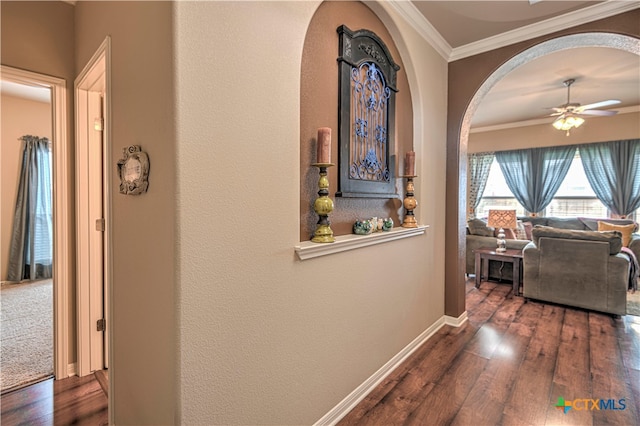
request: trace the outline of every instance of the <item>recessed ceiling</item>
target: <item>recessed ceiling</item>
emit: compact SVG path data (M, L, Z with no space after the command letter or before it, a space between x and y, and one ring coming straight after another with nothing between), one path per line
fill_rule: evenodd
M548 109L564 104L567 100L567 90L562 81L573 78L577 81L571 86L571 101L584 105L604 100L615 99L620 100L621 104L606 109L618 110L622 108L639 105L640 99L640 56L619 49L586 47L566 50L550 54L523 65L508 74L494 86L481 102L472 120L472 128L490 126L547 117L552 111ZM549 116L549 123L554 120Z
M613 109L617 110L630 107L637 107L640 103L640 56L616 49L606 48L575 48L548 55L521 66L507 75L492 88L478 106L471 123L472 129L510 124L545 118L552 112L548 109L566 103L567 90L562 81L572 78L577 79L571 89L571 100L583 105L603 100L618 99L622 102ZM553 1L547 0L532 2L525 0L501 1L433 1L413 0L414 11L437 31L438 35L454 50L449 55L449 61L495 49L511 43L630 10L640 8L640 2L600 1ZM550 123L554 120L548 116Z
M526 0L498 1L433 1L416 0L412 2L451 47L455 48L553 18L603 2L597 1L539 1L533 4Z

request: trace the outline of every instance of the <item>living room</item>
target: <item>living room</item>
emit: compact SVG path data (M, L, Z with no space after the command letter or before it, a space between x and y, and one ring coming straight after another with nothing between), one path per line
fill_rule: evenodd
M466 274L474 274L479 268L476 251L491 245L487 230L481 226L492 213L498 214L503 210L513 210L523 231L518 237L507 228L507 248L521 251L531 239L531 224L546 225L581 230L597 231L625 225L626 240L630 240L632 232L637 232L636 213L639 197L636 189L640 156L638 97L640 93L636 55L614 49L595 47L583 47L565 51L558 51L522 65L499 81L485 97L474 115L468 141L469 183L467 194L469 229L471 235L467 235ZM566 115L567 106L582 119L576 126L565 129L552 126ZM625 241L624 247L631 246L630 255L635 265L640 254L640 235L637 241ZM511 264L505 270L514 284L514 293L520 294L515 283L522 282L522 277L514 277ZM597 227L598 219L614 225ZM567 218L578 218L584 222L570 223ZM491 261L487 269L495 269L498 262ZM624 315L626 311L620 306L615 313ZM551 221L544 217L563 218ZM634 299L632 313L637 310ZM576 295L567 300L577 301ZM580 307L594 307L589 303ZM615 65L603 67L602 63Z

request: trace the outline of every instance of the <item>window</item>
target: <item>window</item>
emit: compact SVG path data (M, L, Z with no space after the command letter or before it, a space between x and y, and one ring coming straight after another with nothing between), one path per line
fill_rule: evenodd
M582 217L601 218L608 217L608 210L596 197L588 181L583 169L579 151L577 150L567 175L553 200L542 213L544 216L559 217ZM486 187L476 213L477 217L487 217L489 209L496 207L508 207L515 208L518 215L526 215L524 208L517 201L507 185L497 161L493 159ZM638 217L635 213L631 218Z

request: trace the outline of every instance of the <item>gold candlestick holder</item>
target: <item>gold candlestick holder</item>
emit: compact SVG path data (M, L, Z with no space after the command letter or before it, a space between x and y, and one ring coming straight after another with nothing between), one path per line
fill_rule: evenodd
M314 235L311 241L318 243L331 243L335 241L328 216L332 211L334 207L333 202L328 196L329 181L327 177L327 168L336 165L332 163L313 163L312 166L317 167L319 170L320 177L318 183L319 190L318 193L319 197L314 201L314 211L318 214L319 218Z
M403 201L403 204L406 212L401 226L407 228L417 228L418 226L417 222L415 218L414 211L418 204L416 199L414 196L414 188L413 179L418 176L412 175L408 175L404 176L400 176L407 179L406 191L406 195Z

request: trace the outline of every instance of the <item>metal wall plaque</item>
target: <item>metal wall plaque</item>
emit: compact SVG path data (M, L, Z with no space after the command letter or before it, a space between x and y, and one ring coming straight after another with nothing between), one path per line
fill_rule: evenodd
M348 197L392 198L398 197L395 190L395 164L390 154L394 152L395 116L395 101L397 72L400 68L393 60L384 42L373 32L366 30L352 31L342 24L337 30L339 37L339 108L338 131L339 157L338 189L337 196Z

